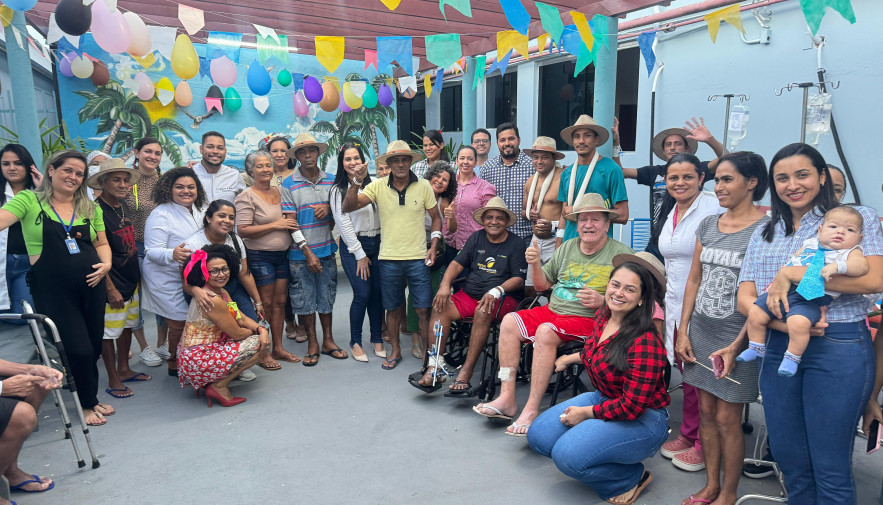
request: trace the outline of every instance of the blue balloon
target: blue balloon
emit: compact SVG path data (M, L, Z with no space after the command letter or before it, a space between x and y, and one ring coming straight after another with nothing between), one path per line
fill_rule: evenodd
M5 0L3 3L10 8L16 11L21 11L23 12L32 9L36 4L38 0Z
M268 71L255 59L250 65L247 74L247 84L252 93L259 96L267 95L270 91L272 86L272 82Z

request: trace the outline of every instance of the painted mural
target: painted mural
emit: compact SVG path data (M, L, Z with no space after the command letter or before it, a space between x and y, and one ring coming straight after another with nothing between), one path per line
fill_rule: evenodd
M193 44L200 58L199 75L187 81L193 101L184 107L166 97L163 105L157 94L170 92L158 83L165 77L176 87L180 81L168 61L156 51L140 63L127 54L108 54L96 44L90 35L83 36L77 49L63 39L59 43L59 52L76 51L103 63L108 69L109 78L106 84L97 86L88 78L83 79L58 73L58 80L61 114L69 136L82 139L90 149L102 150L118 157L130 158L134 144L142 137L151 136L159 139L164 149L163 170L200 158L199 147L201 136L208 131L218 131L227 138L227 164L242 169L245 156L270 135L279 134L293 139L300 133L312 133L319 141L328 142L330 148L320 161L329 173L337 171L334 154L344 142L357 142L371 159L384 152L396 124L394 105L350 108L342 97L337 111L327 112L317 104L301 100L299 114L295 114L295 93L303 88L306 75L325 83L329 73L317 63L316 57L289 53L287 62L275 56L264 60L263 65L271 76L272 87L264 99L251 92L247 81L250 64L257 62L257 50L243 47L236 50L236 81L226 89L219 88L213 80L204 44ZM370 69L364 70L362 61L345 60L333 75L339 87L347 83L365 82L377 90L390 77ZM140 88L146 78L156 86L156 93L147 96Z

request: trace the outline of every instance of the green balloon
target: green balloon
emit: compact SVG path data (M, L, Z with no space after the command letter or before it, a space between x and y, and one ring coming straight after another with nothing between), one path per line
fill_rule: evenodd
M374 108L378 103L378 96L372 85L369 82L362 97L362 106L366 108Z
M284 69L279 72L277 76L277 81L281 86L285 87L291 84L292 80L292 75L288 70Z
M226 89L224 104L227 109L231 111L236 111L240 109L242 105L242 100L240 94L232 87Z

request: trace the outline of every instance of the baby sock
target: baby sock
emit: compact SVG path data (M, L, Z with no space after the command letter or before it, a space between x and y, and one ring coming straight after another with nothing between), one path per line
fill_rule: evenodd
M781 364L778 370L778 375L785 377L790 377L794 376L802 357L786 351Z
M736 357L736 362L748 362L753 361L758 358L763 358L765 355L765 344L761 343L749 342L749 348L742 352L740 355Z

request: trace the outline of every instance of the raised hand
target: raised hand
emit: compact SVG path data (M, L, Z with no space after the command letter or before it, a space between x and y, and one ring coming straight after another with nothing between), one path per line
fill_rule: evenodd
M614 116L614 120L613 125L611 129L613 140L613 145L620 145L620 141L619 124L618 118Z
M538 247L536 237L532 241L531 246L526 249L525 254L525 259L527 263L539 266L541 262L540 252Z
M690 133L687 138L693 140L704 143L714 138L713 136L705 125L703 116L697 120L694 116L690 120L686 120L685 127Z

